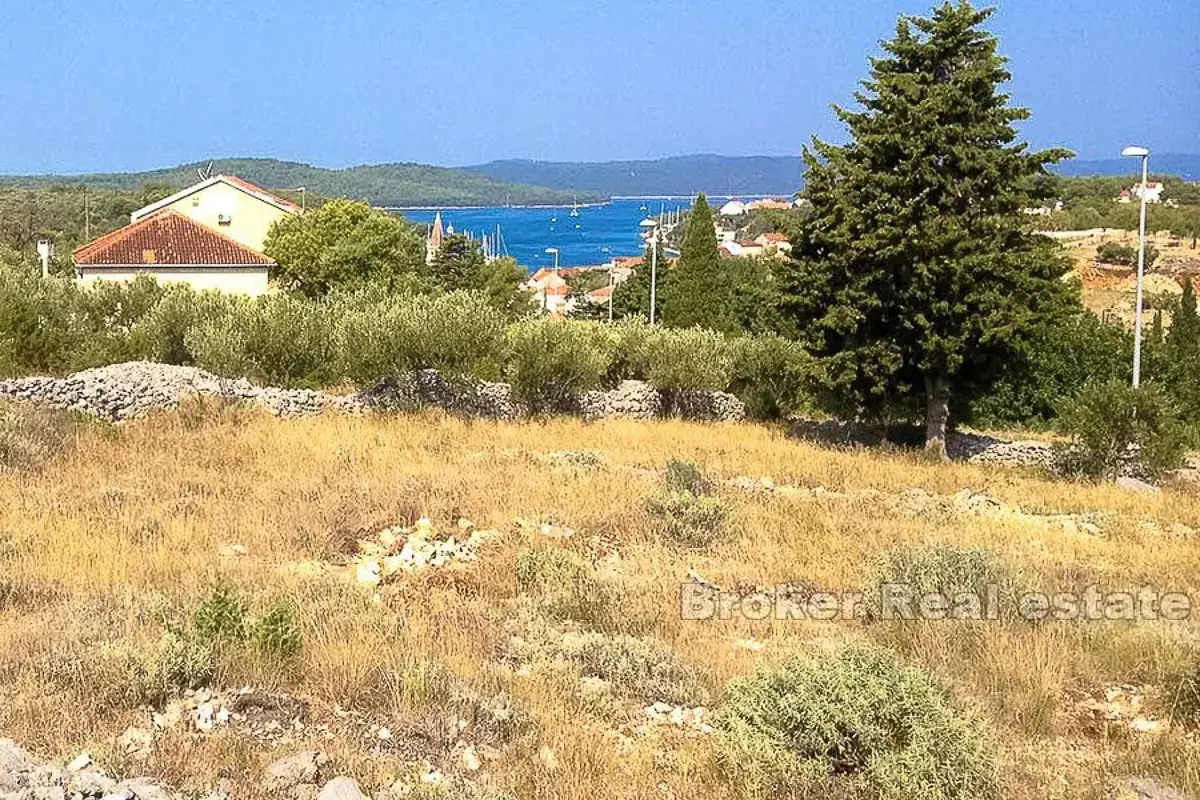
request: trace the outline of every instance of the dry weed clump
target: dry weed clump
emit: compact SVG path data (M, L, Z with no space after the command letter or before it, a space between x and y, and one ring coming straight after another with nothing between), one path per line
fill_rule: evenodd
M0 469L0 732L46 758L66 759L83 750L122 775L151 774L199 797L228 777L236 797L260 798L264 766L287 752L318 748L372 797L429 764L455 785L521 798L754 797L755 788L721 753L720 733L671 723L703 706L718 715L740 708L735 681L804 662L802 686L836 685L788 741L813 743L838 720L875 724L881 715L919 707L968 745L961 709L977 708L999 791L1016 800L1101 798L1130 777L1200 793L1200 749L1186 705L1200 642L1196 615L1183 620L1025 622L953 620L900 626L857 619L680 617L680 589L693 571L733 595L789 584L809 592L864 590L881 577L941 588L1010 581L1024 590L1152 587L1200 596L1200 495L1183 485L1149 496L964 464L934 465L900 453L821 451L764 426L548 419L522 424L456 420L440 413L277 420L257 412L185 411L129 423L116 436L92 426L71 434L76 446L43 463L39 475ZM305 704L307 726L266 744L233 724L207 734L181 726L156 733L146 751L126 752L120 740L129 727L147 727L151 702L169 707L191 686L224 697L243 688ZM463 517L496 534L476 558L445 568L398 570L374 587L358 584L351 568L372 536L426 520L441 532ZM884 751L895 768L839 781L846 797L865 797L878 786L909 787L903 797L953 796L935 763L940 752L964 774L983 775L955 749ZM671 463L671 488L680 495L719 502L726 512L720 535L681 547L645 500L668 489L662 466ZM934 499L986 496L1028 514L905 511L913 490ZM1113 688L1129 686L1145 699L1132 719L1098 723L1080 716L1081 697L1102 703ZM863 642L890 649L885 661L855 673L837 654ZM863 775L860 744L840 741L841 776ZM778 765L817 758L809 745L778 754ZM756 703L778 710L781 693L755 690ZM1072 514L1096 525L1042 524ZM784 729L773 722L744 739Z

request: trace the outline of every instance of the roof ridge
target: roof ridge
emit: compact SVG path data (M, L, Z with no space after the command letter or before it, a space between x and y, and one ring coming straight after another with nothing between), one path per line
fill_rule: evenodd
M219 242L224 246L232 248L231 252L243 259L240 263L246 265L266 265L274 263L268 256L222 232L167 207L136 221L102 236L88 244L75 250L73 256L76 263L85 262L94 255L121 243L144 229L170 222L177 222L192 232Z

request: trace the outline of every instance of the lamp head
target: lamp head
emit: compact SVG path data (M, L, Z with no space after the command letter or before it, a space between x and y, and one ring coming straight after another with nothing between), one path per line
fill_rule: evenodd
M1138 146L1127 146L1121 152L1121 156L1126 157L1145 157L1149 155L1149 151L1147 148Z

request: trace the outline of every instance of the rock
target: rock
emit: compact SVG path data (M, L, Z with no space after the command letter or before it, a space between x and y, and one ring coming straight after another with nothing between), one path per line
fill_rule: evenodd
M462 759L463 767L469 771L476 771L481 768L482 762L476 750L473 746L469 746L462 752Z
M1125 779L1115 789L1111 796L1112 800L1188 800L1184 794L1172 788L1163 786L1151 779L1142 777Z
M552 772L557 771L559 767L559 763L555 754L551 748L547 745L543 744L539 749L538 754L538 758L543 767L548 771Z
M84 769L93 763L92 757L85 751L76 756L66 767L69 772L77 772Z
M317 800L369 800L361 791L355 781L346 777L336 777L324 785L317 797Z
M119 745L126 754L138 754L146 752L151 747L153 740L153 734L149 731L132 726L130 725L118 740Z
M117 782L98 771L86 769L78 772L69 779L68 789L73 795L78 794L87 797L98 797L113 793Z
M1115 485L1123 491L1140 494L1155 495L1161 494L1161 490L1157 487L1149 483L1132 476L1120 476L1115 479Z
M322 751L303 751L276 760L266 768L264 775L264 788L277 792L291 789L300 784L315 784L318 780L321 768L327 763L327 757Z
M137 800L174 800L168 791L150 777L137 777L117 784L116 791L120 792L123 789L129 792L131 797Z

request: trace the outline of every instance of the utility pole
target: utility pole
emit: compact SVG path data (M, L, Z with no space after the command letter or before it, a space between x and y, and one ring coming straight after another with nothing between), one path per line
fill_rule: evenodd
M1122 156L1131 157L1140 157L1142 161L1142 174L1140 198L1139 246L1136 292L1133 371L1132 384L1134 388L1140 387L1142 333L1143 323L1143 295L1145 260L1148 168L1149 149L1143 147L1131 146L1123 149Z

